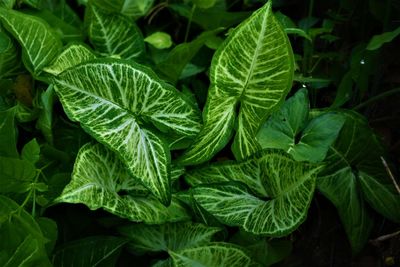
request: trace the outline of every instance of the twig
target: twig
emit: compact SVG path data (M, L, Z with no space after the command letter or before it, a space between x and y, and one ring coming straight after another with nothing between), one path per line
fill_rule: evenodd
M392 180L393 183L398 193L400 194L400 188L395 179L387 163L383 157L382 156L380 157L383 164L388 174Z
M381 242L385 241L394 237L398 235L400 235L400 231L396 231L398 232L390 233L392 234L383 235L375 239L371 240L370 239L370 243L374 245L377 245Z

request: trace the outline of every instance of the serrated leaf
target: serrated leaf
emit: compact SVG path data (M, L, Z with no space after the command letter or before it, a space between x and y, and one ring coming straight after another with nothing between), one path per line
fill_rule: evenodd
M15 117L15 108L11 108L4 111L0 111L0 156L7 156L16 158L19 157L16 146L16 134Z
M210 266L231 267L243 267L252 266L252 262L249 256L242 250L237 246L231 244L225 243L216 243L205 246L200 246L198 247L185 249L177 252L170 251L169 253L172 259L174 267L187 267L191 266L206 267Z
M129 59L131 60L139 57L144 51L144 43L142 35L139 29L134 22L121 15L107 13L93 4L89 4L86 10L85 21L87 28L89 39L97 51L101 54L107 56L117 56L124 59Z
M314 193L316 174L320 171L321 167L304 163L297 162L288 156L277 151L264 151L264 154L258 158L259 169L261 170L261 181L270 199L265 201L255 196L242 184L235 183L231 184L227 183L210 185L199 186L192 189L194 198L202 207L213 215L223 223L233 226L241 226L247 231L256 234L263 234L278 237L286 235L296 229L305 219ZM235 181L233 177L230 181Z
M151 8L153 6L154 0L143 0L139 1L135 0L116 0L112 1L102 0L94 0L93 2L97 4L100 7L110 12L119 13L126 16L131 17L135 19L139 18L147 14L147 13Z
M121 217L138 222L145 222L151 224L183 220L189 218L185 210L177 200L173 199L170 206L166 207L153 197L148 195L135 195L138 188L138 181L129 175L125 166L118 158L115 154L100 144L88 144L83 146L79 152L75 164L71 182L64 189L62 193L54 202L80 203L84 204L93 210L100 208Z
M151 71L135 63L121 60L105 59L82 64L76 67L68 69L55 78L55 88L63 105L64 109L71 120L80 122L82 127L100 142L117 152L133 175L141 180L146 187L165 204L169 204L170 196L170 153L166 145L150 127L142 126L152 122L157 127L169 130L183 136L194 136L199 130L199 116L196 109L186 102L179 92L174 88L158 79Z
M130 240L129 247L128 247L134 254L140 254L148 252L173 251L177 251L188 248L205 245L211 242L212 236L223 229L215 227L208 227L202 224L187 222L180 222L178 223L171 223L160 225L151 225L137 224L119 228L119 232Z
M36 75L58 54L62 46L61 42L58 36L45 21L39 18L21 13L21 12L0 8L0 19L2 22L4 27L10 32L23 48L23 60L26 67L30 72Z
M345 118L339 114L333 112L320 115L309 121L309 105L307 89L301 89L292 97L285 102L279 111L273 114L262 126L257 135L257 139L262 148L275 148L282 149L293 156L295 160L302 161L318 162L324 159L329 148L335 140L340 130L344 123Z
M362 248L366 240L364 234L368 229L372 223L364 207L363 200L365 199L377 212L394 221L399 222L400 196L395 190L394 186L387 174L380 157L385 154L382 146L377 139L375 135L369 127L367 121L362 116L355 112L340 110L341 114L347 119L335 143L331 146L326 160L327 164L327 168L319 175L318 182L318 186L324 195L328 197L336 205L335 201L337 198L348 199L351 203L338 203L337 207L341 218L353 248L356 251ZM357 193L362 190L362 197ZM349 208L354 209L350 213ZM364 231L360 229L360 227L364 227ZM341 194L337 197L338 192Z
M95 59L96 57L90 49L86 45L79 43L72 43L65 48L62 53L58 55L56 59L48 66L43 69L44 71L54 75L58 75L65 70L81 63Z
M55 267L64 266L62 267L85 266L89 267L104 266L114 266L118 255L125 244L126 244L127 240L119 237L109 236L96 236L92 237L88 237L83 239L73 241L65 244L54 253L52 261Z
M0 195L0 248L1 254L0 261L0 265L5 267L26 266L37 266L50 267L51 265L47 257L46 251L44 246L47 241L43 235L40 228L30 214L29 214L14 201L4 196Z
M271 11L271 1L254 13L250 18L243 22L229 34L229 36L219 48L213 57L210 73L211 87L208 98L212 98L222 103L226 99L232 99L230 106L221 109L225 110L234 109L240 102L240 108L238 116L238 126L232 150L237 159L242 159L252 154L260 149L255 136L261 124L273 110L283 101L291 86L293 75L294 63L291 47L286 35ZM203 139L211 140L215 137L209 135L217 132L226 130L226 125L215 120L207 120L207 118L220 116L219 112L205 115L205 126L190 148L183 156L183 164L197 164L210 158L219 150L205 151L209 148L202 145ZM226 144L226 140L221 140L215 146L220 149ZM230 136L232 129L224 135ZM225 123L230 124L231 120ZM205 110L205 114L210 111Z

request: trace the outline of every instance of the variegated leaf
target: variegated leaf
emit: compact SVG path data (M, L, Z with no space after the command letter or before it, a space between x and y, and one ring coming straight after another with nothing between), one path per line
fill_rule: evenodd
M2 27L0 25L0 79L6 78L11 76L16 75L21 67L19 55L15 46L11 39L6 33L2 31Z
M213 215L223 223L233 226L242 226L246 231L258 234L264 234L272 236L283 236L293 231L305 220L307 212L313 196L315 185L315 178L321 167L297 162L288 156L277 151L264 151L264 154L258 159L260 167L262 183L269 196L270 200L265 201L256 197L242 184L230 183L199 186L192 189L194 198L202 207Z
M205 123L203 127L193 143L190 146L177 161L178 163L183 165L198 164L202 163L208 160L228 143L230 138L231 138L235 120L235 104L236 102L235 98L229 97L222 99L213 96L213 89L210 89L206 105L204 111L204 119Z
M154 3L154 0L143 0L139 1L135 0L115 0L111 1L105 0L94 0L92 1L105 10L110 11L115 13L119 13L126 16L131 17L135 19L139 18L147 14L148 11L150 10Z
M257 196L264 197L269 197L263 183L261 175L262 173L262 169L259 163L258 159L251 159L244 162L239 163L233 162L229 162L225 163L215 164L201 168L197 168L186 173L185 176L185 180L192 186L204 184L220 183L232 181L238 181L243 183L247 185Z
M240 108L238 116L238 126L232 150L237 159L242 159L258 151L260 147L254 138L262 123L267 117L285 98L292 84L294 65L293 55L289 41L284 31L273 15L271 9L271 2L268 2L265 6L258 10L248 19L231 32L229 36L214 55L210 72L212 89L209 94L209 98L214 98L219 104L228 99L233 99L230 103L230 107L227 106L219 110L230 110L240 103ZM182 164L198 164L210 158L219 150L207 151L207 147L203 146L204 140L214 140L213 133L223 131L226 136L230 136L231 129L226 133L226 125L220 121L205 119L205 126L188 151L183 156ZM226 144L226 140L217 139L216 147L220 149ZM207 117L220 117L220 113L211 113ZM225 123L230 124L231 120Z
M214 266L223 267L245 267L254 266L250 258L239 246L235 246L231 244L225 243L214 243L209 245L192 248L188 248L177 252L171 251L169 253L172 258L173 264L174 267L189 267L193 266L204 267Z
M134 22L118 14L111 14L107 13L93 4L89 4L86 10L85 21L87 25L89 39L98 52L99 52L103 55L108 56L119 57L125 59L134 59L140 56L144 51L144 41L139 29Z
M45 21L37 17L24 14L17 11L9 10L0 7L0 19L6 29L10 32L23 48L23 61L26 67L31 73L38 74L59 52L61 50L62 44L58 36Z
M200 127L198 111L184 99L176 89L158 79L153 72L144 67L134 63L115 59L103 59L81 64L65 71L55 78L55 88L66 112L72 120L80 122L83 128L99 141L118 153L134 176L139 178L146 187L161 201L165 204L169 204L170 194L170 153L166 144L159 138L155 132L144 125L151 122L161 130L168 130L184 136L193 136L198 132Z
M43 69L44 71L54 75L58 75L65 70L81 63L89 61L95 59L96 57L90 49L86 45L78 43L72 43L65 48L63 52L59 55L57 57L51 64Z
M181 222L177 223L171 223L159 225L155 225L135 224L119 228L119 232L130 240L129 247L132 252L136 254L139 254L147 252L173 251L177 251L198 246L205 245L211 242L212 236L223 229L215 227L208 227L202 224L190 222Z
M137 222L144 222L152 224L184 220L189 218L185 210L177 200L173 199L170 206L166 207L153 197L148 195L135 195L139 191L143 191L143 189L135 178L128 173L124 164L118 158L115 154L100 144L88 144L83 146L79 152L75 163L71 181L65 188L62 193L54 202L80 203L84 204L93 210L101 208L118 216Z

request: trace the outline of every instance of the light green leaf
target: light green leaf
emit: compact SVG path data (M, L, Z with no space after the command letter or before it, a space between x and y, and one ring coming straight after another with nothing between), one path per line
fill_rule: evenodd
M189 171L185 174L185 180L189 185L194 186L204 184L220 183L232 181L232 180L244 183L246 185L251 189L253 193L260 197L268 197L268 193L264 187L262 174L262 168L259 163L258 159L251 159L244 162L239 163L231 162L215 164L201 168L197 168L193 170Z
M223 229L215 227L208 227L202 224L187 222L181 222L179 223L173 223L158 225L153 225L137 224L119 228L119 231L122 235L128 237L130 241L128 248L135 254L140 254L148 252L173 251L177 251L188 248L205 245L211 242L212 236Z
M13 75L17 74L21 67L19 55L15 46L10 37L4 32L2 32L2 28L0 26L0 79L1 79L13 76Z
M100 142L117 152L133 175L141 180L144 185L151 190L153 194L165 204L169 204L170 194L170 153L164 141L160 139L154 131L145 126L149 121L162 130L169 130L183 136L194 136L200 128L198 111L190 104L185 101L183 96L174 88L158 79L150 70L132 62L112 59L104 59L82 64L65 71L55 78L55 88L63 105L64 109L71 120L80 122L82 127Z
M52 261L55 267L62 267L85 266L89 267L104 266L114 266L118 256L123 246L126 244L127 240L119 237L109 236L93 236L67 243L55 252Z
M329 148L335 140L339 132L345 121L345 117L332 112L323 114L314 118L308 122L309 114L309 103L307 93L307 89L301 89L292 97L287 100L278 112L274 113L267 122L263 124L257 135L257 139L262 148L275 148L282 149L293 156L294 160L303 161L318 162L324 159Z
M135 0L116 0L112 1L104 0L93 0L94 3L103 9L112 12L119 13L123 15L137 19L147 14L153 5L154 0L143 0L139 1Z
M17 135L16 131L15 120L15 108L11 108L4 111L0 111L0 156L7 156L17 158L19 157L16 146L16 135Z
M371 225L370 217L365 213L367 213L362 202L364 198L377 212L394 221L400 222L400 196L395 190L394 186L387 174L380 157L384 156L385 152L364 117L355 112L340 110L341 114L346 117L346 121L336 141L330 148L326 161L327 167L318 179L318 186L324 195L331 199L334 204L338 203L337 207L350 241L354 250L360 250L365 243L366 239L364 235ZM342 203L343 198L348 199L349 202ZM357 193L362 190L362 197ZM336 198L340 197L340 202Z
M288 156L277 151L264 151L263 155L258 158L261 180L262 184L270 199L266 201L255 196L242 184L235 183L213 184L196 187L192 189L194 197L198 204L213 215L223 223L232 226L241 226L247 231L256 234L262 234L279 237L287 234L293 231L305 220L309 206L313 196L315 185L315 178L321 167L304 163L296 162ZM241 170L244 172L248 171L248 168ZM236 181L232 177L231 181Z
M84 204L93 210L101 208L118 216L137 222L144 222L152 224L184 220L189 218L185 210L177 200L173 199L170 206L166 207L150 195L135 195L138 189L137 179L130 176L124 164L118 158L115 154L100 144L86 144L81 149L78 154L75 164L71 182L65 188L62 193L54 202L80 203Z
M12 9L15 4L16 0L0 0L0 7L4 7L10 9Z
M54 75L58 75L65 70L81 63L95 59L96 57L90 49L86 45L79 43L72 43L65 48L62 53L58 55L56 59L48 66L43 69L44 71Z
M58 36L45 21L39 18L21 13L21 12L0 8L0 19L2 22L4 27L10 32L23 48L23 60L26 67L30 72L36 75L58 54L62 46L61 42Z
M214 243L214 244L192 248L188 248L177 252L170 251L169 253L172 258L173 264L174 267L187 267L191 266L202 267L216 266L223 267L245 267L252 266L252 262L249 256L242 250L237 246L231 244L225 243Z
M0 156L0 193L21 193L25 192L29 190L30 186L36 175L36 170L33 164L25 160L22 160L15 158L4 157Z
M31 140L31 141L24 145L24 146L22 149L21 156L22 160L24 160L31 163L33 165L37 163L40 157L40 147L35 138Z
M173 43L172 42L171 36L167 33L163 32L155 32L145 38L144 41L150 44L156 48L159 49L165 49L171 47Z
M390 42L394 39L399 35L400 35L400 27L399 27L393 31L389 32L386 32L379 35L374 35L368 44L366 48L368 50L374 50L378 49L383 45Z
M32 267L38 266L49 267L51 266L50 262L47 257L45 246L46 240L42 233L40 228L30 214L29 214L14 201L4 196L0 195L0 255L0 266L7 267L23 266Z
M89 39L90 41L98 52L103 55L108 56L118 57L131 60L139 57L144 51L144 43L142 35L139 29L134 22L121 15L107 13L93 4L89 4L86 10L85 21L87 27Z
M208 96L209 108L204 111L205 116L204 127L190 148L182 157L182 164L198 164L211 158L220 149L226 145L227 139L231 134L232 130L229 126L232 122L236 105L240 104L237 130L232 150L237 159L242 159L261 149L255 138L255 136L262 123L273 110L283 101L291 86L294 66L292 51L287 36L273 15L271 9L271 3L269 2L229 34L229 36L214 55L210 72L211 88ZM218 120L213 117L220 117L220 110L229 110L230 120ZM204 142L216 139L215 149L207 152L209 146L204 146ZM216 138L215 132L223 133L225 138ZM222 102L228 102L230 106L222 106ZM213 103L217 103L218 109L212 107Z

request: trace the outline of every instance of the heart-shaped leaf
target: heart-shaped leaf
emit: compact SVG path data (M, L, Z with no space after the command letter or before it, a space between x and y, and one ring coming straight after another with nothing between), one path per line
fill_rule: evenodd
M222 230L216 227L208 227L204 225L190 222L180 222L178 223L171 223L160 225L155 225L135 224L119 228L119 232L130 240L129 247L132 252L136 254L141 254L146 252L177 251L188 248L205 245L211 242L213 235Z
M171 131L182 136L193 136L198 132L200 127L198 111L190 104L184 98L176 89L158 79L153 72L144 67L134 63L115 59L100 59L78 65L63 72L54 79L56 91L69 118L75 121L79 121L84 129L99 141L118 153L125 163L132 175L138 178L161 201L168 206L170 199L170 153L166 144L149 125L150 122L163 131Z
M118 158L115 154L100 144L88 144L83 146L79 152L75 164L71 182L64 189L62 193L54 202L80 203L84 204L93 210L101 208L118 216L123 217L138 222L144 222L152 224L173 221L185 220L189 218L185 210L177 200L173 199L170 206L166 207L150 195L145 194L145 190L137 183L137 179L130 176L124 164Z
M345 117L333 112L329 113L325 113L316 117L309 121L309 105L307 89L301 89L292 97L285 102L279 111L271 115L271 116L261 128L257 134L257 138L262 148L275 148L282 149L293 156L294 160L303 161L318 162L324 159L330 146L335 140L339 132L345 121Z
M59 52L61 50L62 44L58 36L45 21L37 17L24 14L17 11L9 10L0 7L0 19L6 29L10 32L23 48L23 60L26 67L32 74L38 74Z
M104 11L93 4L89 3L86 10L85 18L85 22L87 26L88 34L90 41L96 49L99 52L103 55L108 56L119 57L125 59L134 59L140 56L144 51L144 42L143 37L139 29L134 22L119 14L111 14Z
M242 226L246 231L258 234L264 234L277 237L285 235L293 231L305 220L314 192L316 175L321 170L320 166L297 162L290 157L278 151L264 151L263 155L257 159L260 179L263 187L270 199L266 200L258 198L241 183L228 183L204 185L191 189L193 195L197 203L222 222L228 225L235 226ZM244 167L241 171L245 173L248 172L246 176L250 176L254 170L249 170L246 165L239 163L237 167ZM227 176L226 178L235 181L234 177ZM220 172L220 175L228 174L231 172ZM242 182L245 179L237 179ZM212 168L218 168L217 165Z
M238 116L238 126L232 150L237 159L242 159L261 149L254 137L262 123L267 117L283 100L291 87L293 75L294 63L292 51L288 38L278 22L273 15L271 9L271 2L269 2L229 34L229 36L214 55L210 72L211 88L209 92L207 105L204 111L205 125L193 144L181 157L180 162L185 165L202 163L208 160L217 152L226 145L232 132L236 106L240 104L240 108ZM214 148L210 149L210 145L204 146L212 142Z

